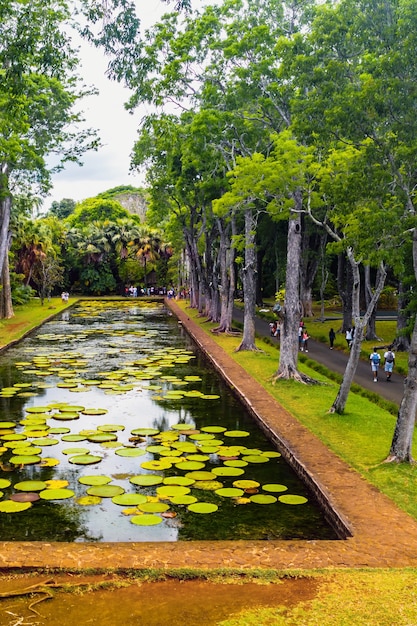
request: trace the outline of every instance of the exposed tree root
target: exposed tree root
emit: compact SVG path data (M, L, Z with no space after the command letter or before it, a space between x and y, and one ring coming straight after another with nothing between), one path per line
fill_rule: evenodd
M410 457L403 459L394 454L390 454L382 463L407 463L411 465L416 465L417 463L412 457Z
M223 334L227 336L241 336L242 332L236 329L226 329L219 326L213 329L210 331L214 334Z
M245 351L259 352L262 353L265 352L259 348L255 345L248 345L240 344L234 351L234 352Z
M294 380L303 384L310 385L319 385L324 384L319 381L304 374L295 369L296 370L290 369L292 370L287 369L281 372L276 373L270 378L270 382L274 384L279 380Z

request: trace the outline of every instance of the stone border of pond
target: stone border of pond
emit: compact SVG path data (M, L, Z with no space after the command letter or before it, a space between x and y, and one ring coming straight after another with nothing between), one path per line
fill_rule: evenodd
M417 523L333 453L293 417L246 372L203 330L172 300L166 300L166 305L205 354L230 387L238 396L292 466L307 482L317 495L330 521L344 540L229 541L102 543L0 542L0 569L99 571L141 570L154 568L166 571L183 568L199 570L218 569L256 570L263 569L292 570L324 568L367 567L417 567Z

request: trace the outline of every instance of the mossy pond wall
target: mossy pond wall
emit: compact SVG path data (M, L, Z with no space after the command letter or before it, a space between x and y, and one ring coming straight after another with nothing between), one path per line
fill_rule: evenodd
M0 541L95 541L102 542L218 540L337 539L313 497L207 362L161 303L127 300L115 302L86 300L52 320L0 357Z

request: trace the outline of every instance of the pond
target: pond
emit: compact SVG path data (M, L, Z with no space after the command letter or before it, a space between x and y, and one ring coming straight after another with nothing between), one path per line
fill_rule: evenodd
M0 541L138 542L143 541L220 540L337 539L310 493L197 349L162 303L128 300L118 301L84 301L47 323L0 357Z

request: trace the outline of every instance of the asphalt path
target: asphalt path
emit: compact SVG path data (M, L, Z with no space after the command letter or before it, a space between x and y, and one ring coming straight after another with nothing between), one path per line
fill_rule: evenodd
M354 378L354 382L362 387L378 394L384 398L399 405L403 396L404 386L404 377L395 372L395 366L390 383L386 382L383 366L380 367L379 378L377 383L373 382L370 363L360 359ZM309 339L309 348L308 357L323 365L332 371L343 375L345 370L348 359L348 354L340 350L335 349L330 350L329 345ZM255 325L255 331L258 336L264 336L269 337L279 345L279 340L270 336L270 330L268 322L256 316ZM233 319L243 325L243 311L235 307L233 311Z

